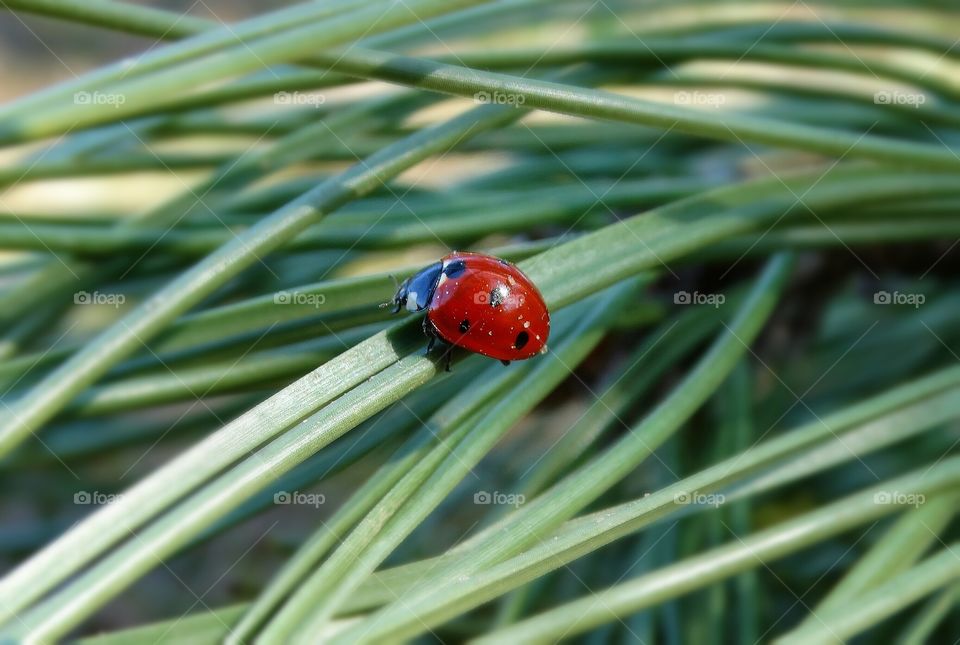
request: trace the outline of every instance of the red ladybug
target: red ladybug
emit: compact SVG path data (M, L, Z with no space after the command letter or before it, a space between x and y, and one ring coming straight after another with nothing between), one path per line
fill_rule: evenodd
M550 322L547 307L536 286L514 265L502 259L482 254L454 252L422 270L400 284L393 300L395 314L404 308L411 312L427 311L423 325L424 332L429 338L428 353L438 338L451 345L500 360L506 365L512 360L522 360L546 351ZM446 364L449 370L449 351Z

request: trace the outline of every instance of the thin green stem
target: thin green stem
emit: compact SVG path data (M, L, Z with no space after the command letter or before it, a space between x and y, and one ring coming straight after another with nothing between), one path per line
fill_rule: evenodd
M548 534L622 479L627 473L633 470L688 419L725 378L759 332L776 303L791 266L790 257L775 257L757 280L733 319L724 324L725 329L681 384L637 425L628 435L505 519L501 526L489 528L473 540L470 559L458 562L457 567L439 566L434 573L442 583L433 582L410 591L403 599L413 605L448 594L460 577L472 575L536 543L538 536ZM367 643L410 618L400 603L391 605L369 617L359 626L340 638L342 643L360 637Z
M953 459L928 469L915 472L850 496L794 519L747 536L737 536L727 544L628 582L595 593L591 596L565 604L478 639L475 643L524 642L547 642L559 637L572 635L716 581L722 580L736 573L762 566L832 536L888 514L902 507L894 504L877 504L874 497L890 487L922 495L954 487L960 482L960 461ZM940 584L960 574L960 562L949 550L926 563L923 571L912 572L911 582L921 577L923 583ZM876 611L876 606L860 607L854 615L837 622L843 625L821 625L806 638L783 642L830 642L831 636L852 635L849 625ZM914 586L903 595L890 588L884 596L889 604L897 606L912 598ZM952 562L940 575L927 577L926 573L934 568L934 562L942 567L947 564L945 555L952 556ZM871 601L880 596L871 594ZM409 635L410 629L399 633ZM483 577L493 578L492 572Z
M885 583L876 587L839 607L818 613L818 621L780 638L775 642L785 645L814 644L848 639L875 625L893 614L935 591L960 579L960 558L956 557L960 549L960 542L947 545L937 553L914 567L895 576Z
M430 155L444 151L471 134L516 118L520 113L505 107L483 106L437 126L423 130L328 181L278 211L176 279L48 375L7 411L0 440L0 453L8 452L106 371L219 286L339 206L366 192ZM353 386L373 376L412 350L408 334L413 328L408 324L376 335L294 383L279 395L218 431L143 482L120 504L109 505L0 581L0 621L7 618L118 540L127 538L130 531L227 464L308 415ZM266 409L273 429L264 428L260 418ZM73 540L80 540L86 547L78 550ZM418 369L432 362L422 359ZM96 542L83 536L96 536Z

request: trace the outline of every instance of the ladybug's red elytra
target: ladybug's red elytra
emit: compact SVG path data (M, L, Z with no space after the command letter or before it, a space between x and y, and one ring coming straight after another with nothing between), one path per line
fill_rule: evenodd
M395 314L404 308L412 313L427 310L422 328L429 339L428 353L438 338L448 344L509 363L513 360L523 360L545 351L550 329L549 312L541 294L531 280L514 265L502 259L478 253L454 252L418 272L400 284L393 300Z

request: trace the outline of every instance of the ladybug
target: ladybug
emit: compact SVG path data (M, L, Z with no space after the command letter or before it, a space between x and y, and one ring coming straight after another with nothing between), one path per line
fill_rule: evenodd
M429 339L427 353L438 339L453 347L458 347L499 360L506 365L513 360L523 360L545 351L550 329L549 312L541 294L529 278L514 265L502 259L478 253L454 252L418 272L400 284L393 299L394 314L404 309L411 312L427 311L423 323L423 330ZM448 347L446 358L449 371L450 351Z

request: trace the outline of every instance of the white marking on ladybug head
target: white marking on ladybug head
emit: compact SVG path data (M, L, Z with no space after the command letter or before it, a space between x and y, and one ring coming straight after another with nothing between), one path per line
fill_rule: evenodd
M406 305L406 309L411 312L414 312L418 311L417 298L417 292L409 292L407 295Z

